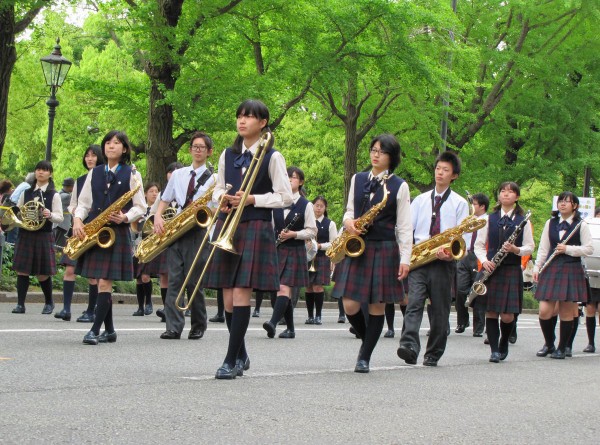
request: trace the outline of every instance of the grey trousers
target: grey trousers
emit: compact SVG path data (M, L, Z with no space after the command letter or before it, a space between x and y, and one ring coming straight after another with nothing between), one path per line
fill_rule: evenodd
M185 325L185 318L184 313L177 309L175 303L177 296L190 269L206 231L194 228L169 246L167 254L168 266L168 287L165 304L166 329L174 332L181 333ZM207 327L207 317L204 290L200 288L191 306L191 331L205 331ZM202 256L197 263L192 276L186 287L189 294L193 291L206 260L207 254L205 248ZM184 306L186 300L184 295L179 305Z

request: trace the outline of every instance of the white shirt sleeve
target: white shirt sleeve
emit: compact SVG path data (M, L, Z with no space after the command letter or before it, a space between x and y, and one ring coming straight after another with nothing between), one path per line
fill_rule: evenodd
M296 232L296 239L305 240L316 238L317 234L316 220L315 219L313 206L311 202L308 202L305 210L304 217L304 229Z
M140 187L139 190L135 193L132 199L132 206L126 213L128 223L129 222L135 221L141 217L146 213L147 205L144 194L141 174L136 170L135 173L131 175L130 182L130 190L133 190L139 183Z
M93 173L93 169L89 171L84 183L80 194L78 199L76 208L73 216L79 218L84 222L87 217L92 205L92 200L91 181Z
M410 260L412 251L413 237L413 231L411 211L410 200L410 194L408 185L405 181L401 186L397 194L397 214L395 232L397 242L399 246L400 260L401 264L410 264Z
M75 182L71 195L70 202L68 208L69 213L74 214L74 211L77 205L77 182Z
M325 251L331 246L331 242L337 237L337 230L335 222L332 219L329 226L329 241L324 243L320 243L320 250L324 250Z
M51 222L56 224L61 223L64 219L63 211L62 207L62 203L59 192L54 194L52 202L52 207L50 219Z
M255 207L260 208L285 208L293 203L292 193L286 166L285 160L280 152L274 152L270 159L268 170L271 181L273 185L273 192L262 194L254 195L255 201Z
M344 223L346 220L350 220L354 219L354 199L351 198L354 196L354 191L355 179L356 175L353 175L350 186L346 208L342 221L342 228L344 227Z

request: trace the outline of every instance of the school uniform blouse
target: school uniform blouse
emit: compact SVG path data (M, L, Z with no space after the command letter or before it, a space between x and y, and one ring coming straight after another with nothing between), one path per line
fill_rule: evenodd
M291 205L293 201L292 196L291 188L284 158L279 152L274 152L270 159L268 168L269 176L273 185L273 192L253 195L255 198L255 202L254 206L260 208L284 208ZM217 182L213 196L213 200L218 203L225 192L226 187L225 176L225 160L226 150L224 150L219 159L219 166L217 178ZM242 144L242 154L249 150L254 155L258 149L259 141L257 141L249 148ZM245 173L245 168L243 168L241 173Z
M301 240L306 240L316 238L317 234L316 220L315 219L313 206L311 202L308 202L305 209L304 216L304 227L302 230L296 231L296 239ZM293 203L295 204L301 196L298 192L292 194ZM291 210L287 208L285 208L283 214L284 221L289 214Z
M478 230L474 248L476 256L482 264L487 261L489 261L487 257L487 248L486 248L488 236L488 224L482 228ZM522 256L532 255L535 246L532 233L531 222L528 221L523 231L523 245L519 247L519 252L515 255ZM500 209L500 216L501 218L507 215L511 218L513 215L513 211L507 213Z
M397 242L399 246L400 260L401 264L410 264L410 259L412 250L413 230L411 219L410 194L408 185L405 180L401 185L396 196L396 203L397 207L395 233ZM343 222L354 219L354 201L352 198L354 195L354 190L355 176L352 176L348 201L343 219ZM375 177L381 181L388 172L384 171ZM375 176L369 172L369 180L373 179ZM370 199L375 195L371 192Z
M76 208L73 216L79 218L83 221L86 219L92 206L92 194L91 183L94 169L91 169L88 173L78 199ZM136 194L132 197L132 206L125 214L127 218L127 224L138 219L146 213L147 208L142 185ZM142 179L140 173L136 171L130 178L130 190L133 190L136 186L138 184L142 184ZM113 168L109 169L115 174L119 164L117 164ZM107 187L111 187L109 183ZM137 179L137 184L135 179Z
M330 220L329 229L328 227L329 235L329 240L334 240L337 236L337 230L335 222L332 220ZM331 245L331 241L327 241L329 242L320 243L320 247L321 246L319 250L326 251ZM323 214L321 217L316 219L319 223L321 223L325 217Z
M48 219L53 223L61 223L64 219L61 199L59 194L60 193L56 192L53 197L52 202L51 215ZM34 198L36 195L40 196L40 191L44 194L47 190L49 184L48 183L41 187L40 188L36 183L33 193ZM18 204L19 207L24 204L25 197L25 193L21 193L19 197ZM44 203L43 198L40 202Z
M192 165L175 170L172 174L164 190L160 196L160 200L170 203L175 200L178 205L178 213L180 213L182 208L186 201L187 195L187 191L192 171L195 171L195 179L196 181L204 174L208 167L206 163L194 170ZM200 186L192 198L192 202L203 196L215 181L215 176L213 173L205 182L202 186ZM217 207L211 200L208 204L209 207ZM151 210L151 214L157 212Z
M580 235L581 245L567 245L565 254L574 257L579 257L591 255L593 252L592 236L588 225L585 222L580 225L578 230ZM540 243L534 268L534 273L537 273L546 260L550 250L550 236L549 238L550 223L551 219L546 221L541 237ZM570 225L573 223L573 214L571 217L565 220L560 216L559 224L565 221ZM561 240L566 231L561 229L558 233Z

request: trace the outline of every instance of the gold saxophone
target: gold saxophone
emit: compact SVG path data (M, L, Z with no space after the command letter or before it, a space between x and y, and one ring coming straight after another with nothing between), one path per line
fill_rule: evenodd
M124 194L90 222L84 225L83 229L85 233L84 239L82 240L75 236L69 238L63 251L70 259L75 260L92 247L96 245L102 248L107 248L113 245L115 241L115 234L113 229L105 225L109 223L109 218L112 213L120 211L133 197L142 186L134 175L137 185L132 189Z
M352 258L357 257L363 254L365 247L365 242L362 237L350 234L344 230L331 244L331 246L327 249L326 254L333 264L337 264L343 260L346 255ZM386 205L389 193L387 189L387 180L389 176L385 175L383 178L383 198L381 202L373 206L364 214L359 217L355 222L355 228L362 233L371 225L378 214Z
M216 183L215 181L204 194L189 205L180 213L165 223L164 228L164 232L160 235L155 233L151 234L142 240L136 250L135 255L138 259L140 263L147 263L153 259L179 238L196 226L207 228L210 224L213 214L207 205L211 200Z

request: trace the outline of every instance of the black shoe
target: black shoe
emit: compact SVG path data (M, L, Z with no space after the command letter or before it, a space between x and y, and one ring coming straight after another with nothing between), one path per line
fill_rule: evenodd
M596 349L594 345L590 344L588 344L583 350L584 353L595 353Z
M337 323L344 323L346 322L346 318L345 315L340 315L338 318Z
M360 337L356 330L352 326L349 328L349 332L354 335L358 339L360 339Z
M545 344L544 345L538 352L537 350L536 356L541 357L545 357L551 354L555 351L555 346L553 345L549 347Z
M225 321L225 317L222 315L218 315L218 314L213 317L209 319L209 322L220 323L224 323Z
M266 321L268 322L263 323L263 327L267 332L268 339L269 338L274 338L276 332L276 328L270 321Z
M187 309L184 314L185 317L191 317L191 309Z
M51 304L45 304L41 313L46 315L48 314L52 314L53 311L55 307L54 303L49 303Z
M115 343L117 339L117 335L116 331L111 332L113 333L107 333L105 330L103 333L99 335L97 339L99 343Z
M201 339L203 337L204 333L204 331L200 330L191 330L188 335L188 339L193 340Z
M140 308L139 308L131 315L134 316L144 316L144 309Z
M551 355L550 357L554 359L565 359L566 356L565 351L561 351L560 349L556 349Z
M499 363L501 359L501 356L499 352L492 352L490 357L489 362L495 363Z
M417 353L408 347L400 346L397 350L397 354L400 358L404 360L406 364L415 365L417 362Z
M248 370L250 366L250 360L247 356L245 360L239 358L236 360L237 376L239 377L243 376L244 371Z
M151 315L153 312L153 307L150 303L150 305L146 305L144 309L144 315Z
M260 314L261 313L257 310L254 310L252 314L252 317L255 318L259 318Z
M487 336L485 337L487 338L485 338L483 343L487 345L489 345L489 340Z
M279 325L285 325L287 324L285 320L283 319L281 319L278 324Z
M98 335L96 335L93 331L89 331L84 337L83 339L83 343L86 344L93 345L97 345L98 343Z
M508 355L508 351L509 347L508 348L508 343L504 344L501 340L499 346L500 360L504 360L506 359Z
M314 324L317 325L322 325L322 321L320 316L318 316L314 318Z
M78 317L76 321L79 322L88 322L93 323L95 319L95 315L93 314L89 314L86 312L85 312L79 317Z
M429 356L425 356L427 357L424 357L423 366L433 367L437 367L437 362L439 361Z
M359 373L369 373L369 362L365 360L358 360L355 367L354 372Z
M310 317L305 320L305 324L310 325L314 325L315 323L315 321L313 317Z
M395 334L395 331L391 329L390 329L384 334L384 338L394 338Z
M166 322L166 317L164 311L164 309L159 309L156 311L156 315L161 318L161 322Z
M517 333L515 328L509 337L508 340L510 344L515 344L517 340Z
M431 329L427 330L426 335L426 336L430 336L430 330Z
M565 347L565 356L568 357L572 357L572 348L568 347Z
M460 333L464 333L466 328L466 325L457 325L456 330L455 328L455 333L460 334Z
M288 329L287 329L280 333L278 337L281 338L285 338L294 339L295 337L295 332Z
M64 309L59 312L60 313L55 313L54 316L55 318L64 320L65 321L70 321L71 319L71 313L69 312L65 312L65 310Z
M223 364L217 371L215 377L217 379L229 379L227 380L235 379L238 374L238 370L237 366L235 366L231 367L228 363L223 363Z
M22 305L16 305L16 306L12 311L12 313L19 314L24 314L25 312L25 307Z
M168 330L164 332L160 335L161 340L162 339L170 339L168 340L176 339L180 339L181 335L181 334L174 331Z
M483 332L480 332L478 331L473 333L473 337L481 337L483 336Z

